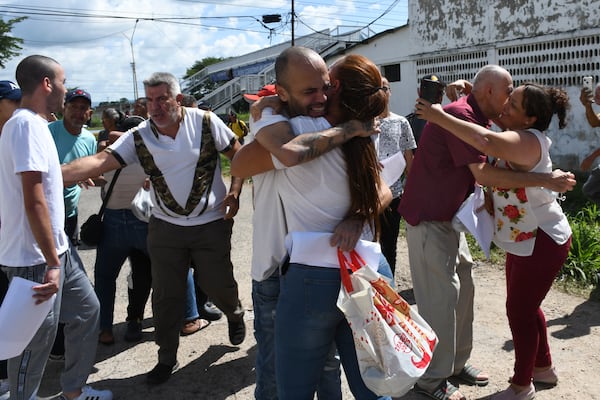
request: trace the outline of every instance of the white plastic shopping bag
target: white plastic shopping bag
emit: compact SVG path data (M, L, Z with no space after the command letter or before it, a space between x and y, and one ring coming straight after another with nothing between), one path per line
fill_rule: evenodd
M340 271L342 282L337 304L339 309L343 312L353 332L358 362L362 378L368 388L378 395L397 397L402 396L410 390L428 367L435 347L438 341L437 336L427 323L378 273L367 267L361 257L354 250L350 254L350 260L339 249ZM353 270L351 275L347 269Z
M144 188L140 188L134 197L131 203L131 209L135 216L140 220L147 223L149 220L152 213L152 209L153 205L151 198L150 192Z

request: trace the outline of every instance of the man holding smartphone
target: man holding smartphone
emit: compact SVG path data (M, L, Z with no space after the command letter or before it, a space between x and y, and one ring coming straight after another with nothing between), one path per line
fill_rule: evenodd
M581 167L582 171L586 171L591 170L590 175L582 188L584 195L597 204L600 204L600 166L591 169L593 163L600 155L600 148L597 148L581 162ZM580 96L580 100L585 109L586 119L591 127L600 127L600 113L597 113L593 110L592 103L600 104L600 84L596 85L595 89L592 94L593 82L593 77L584 77Z

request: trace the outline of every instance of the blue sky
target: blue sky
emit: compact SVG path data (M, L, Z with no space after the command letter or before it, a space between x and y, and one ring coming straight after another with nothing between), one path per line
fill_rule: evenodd
M24 0L0 5L0 16L5 20L26 14L29 18L16 26L12 34L25 40L22 55L8 62L5 69L0 71L0 79L14 80L14 70L22 57L32 54L43 54L54 58L65 67L68 87L85 88L91 93L94 103L122 98L133 99L132 44L134 53L139 94L143 95L142 81L154 71L169 71L180 79L194 62L205 57L228 57L240 55L291 39L291 1L272 0L265 2L250 0L149 0L145 1L93 0L85 2L74 0L49 1L45 0ZM375 33L405 24L407 20L407 0L367 0L363 1L343 0L294 0L294 7L296 16L295 33L296 37L326 28L333 29L340 26L342 30L369 26ZM281 14L282 23L262 24L262 15Z

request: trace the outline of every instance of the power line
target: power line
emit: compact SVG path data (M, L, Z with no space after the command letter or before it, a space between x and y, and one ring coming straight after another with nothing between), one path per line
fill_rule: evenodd
M30 4L0 5L0 17L27 16L30 22L24 21L14 33L24 39L29 52L33 47L61 46L74 62L69 69L68 79L80 86L92 89L101 98L131 92L131 71L128 56L129 48L119 36L132 34L131 29L135 20L141 21L135 34L136 41L144 51L135 55L136 66L140 65L140 72L147 73L149 63L155 68L170 68L176 72L192 60L201 58L209 47L209 54L228 56L244 47L222 46L213 47L198 38L216 31L218 37L237 36L255 51L265 46L265 32L271 39L278 34L277 42L290 40L290 9L268 2L250 6L248 15L237 0L207 0L203 1L187 0L169 0L188 4L182 12L181 5L171 6L160 12L128 9L128 4L121 8L93 9L59 7L64 0L58 1L58 7L39 2L40 6ZM317 30L332 29L335 25L352 26L359 28L370 26L374 31L385 30L406 21L404 8L398 6L400 0L363 0L354 2L349 0L335 0L335 4L324 4L332 0L294 0L302 32L296 32L297 36L306 34L307 30ZM102 64L103 56L110 60L110 77L78 61L89 48L97 48L98 63ZM282 22L264 26L261 22L262 15L277 14L281 15ZM237 15L225 15L200 8L214 5ZM318 26L321 19L329 22ZM173 59L180 60L179 64L173 64ZM122 53L116 61L113 56ZM261 39L252 39L259 35L263 35Z
M90 20L96 19L100 22L114 21L141 20L184 24L180 21L203 20L223 20L249 18L258 20L256 16L242 15L216 16L193 16L162 15L139 13L134 14L120 11L118 15L104 11L54 7L50 8L27 6L13 6L0 6L0 10L4 9L4 13L9 14L32 16L39 16L41 20L65 22L62 18L84 18ZM337 10L331 18L342 19L344 25L367 25L371 26L384 15L388 13L400 0L395 0L385 13L375 20L369 18L368 13L374 5L380 5L377 1L368 6L361 6L366 2L360 2L358 7L354 6L355 2L351 1L337 0L343 4L348 4L348 8L334 6ZM330 7L321 2L316 3L308 2L300 2L300 7L303 3L307 7L325 8ZM218 4L222 6L228 4L218 1L187 1L196 4ZM194 25L196 26L221 29L236 30L235 28L212 25ZM359 11L356 15L341 13L339 9L355 9ZM282 10L277 8L257 7L267 10ZM288 10L283 10L282 14L286 14ZM368 16L363 19L362 15Z

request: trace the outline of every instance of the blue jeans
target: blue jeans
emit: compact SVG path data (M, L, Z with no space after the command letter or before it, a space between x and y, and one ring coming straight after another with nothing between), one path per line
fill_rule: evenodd
M187 282L186 297L185 315L184 320L185 322L194 320L199 318L199 313L196 298L195 282L194 279L193 270L190 268L188 272Z
M255 400L278 400L275 372L275 320L276 308L280 290L279 274L277 270L273 275L261 282L252 280L252 295L254 314L254 334L257 344ZM317 397L322 400L342 400L341 388L340 367L339 360L335 354L335 347L332 346L317 389Z
M139 291L141 295L132 297L141 297L136 306L128 308L128 319L137 318L142 319L144 306L150 293L151 277L151 267L146 244L147 234L147 223L140 221L129 209L106 209L103 219L104 233L100 242L97 247L97 252L94 275L95 279L95 290L100 302L100 329L105 330L111 330L113 325L116 284L116 280L123 264L129 256L133 272L133 291ZM136 257L130 257L134 252L137 252ZM136 278L143 275L143 279Z
M275 321L275 343L277 386L279 399L284 400L293 399L304 400L313 398L333 343L335 343L342 362L349 386L355 398L359 400L376 399L387 399L387 397L379 397L366 387L360 375L352 332L343 314L336 305L340 287L340 269L315 267L298 264L291 264L287 272L280 280L280 292L276 312L278 317Z
M275 357L274 336L275 314L279 292L279 275L277 270L275 273L265 280L259 282L252 279L252 295L254 314L254 335L257 343L256 364L256 373L255 400L273 400L277 399L277 392L275 374Z
M380 257L379 263L377 271L378 273L387 278L391 280L390 285L394 288L396 287L394 278L394 274L392 271L391 267L386 258L382 253Z

